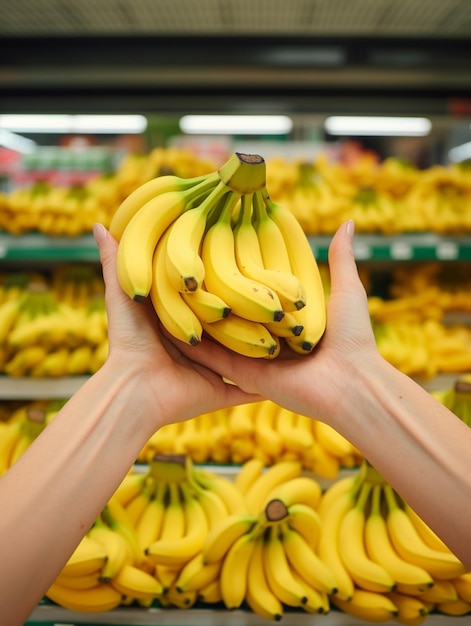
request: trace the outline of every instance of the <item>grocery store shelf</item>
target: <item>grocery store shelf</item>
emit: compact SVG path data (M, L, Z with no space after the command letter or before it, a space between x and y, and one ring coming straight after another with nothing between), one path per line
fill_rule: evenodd
M46 236L37 233L33 233L16 236L3 233L0 236L0 259L11 261L43 262L58 261L91 261L95 262L99 260L98 250L92 234L74 237L60 236Z
M471 236L448 236L431 233L405 234L394 236L385 236L378 234L359 234L355 235L353 247L357 261L418 261L435 260L442 261L471 260ZM89 261L96 262L100 259L94 237L90 234L75 237L45 236L38 233L31 233L18 236L0 233L0 260L33 262L42 261ZM326 261L331 238L328 234L321 236L309 236L309 241L317 260Z
M431 233L407 234L392 236L387 236L372 234L355 234L353 246L356 261L452 261L471 260L471 236L448 236ZM309 240L317 261L327 261L328 249L331 240L331 236L310 236Z
M195 626L252 626L266 626L267 620L251 612L240 610L230 611L225 609L207 608L196 608L187 610L151 608L147 609L127 607L101 613L83 613L72 611L56 606L43 605L36 608L24 626L32 626L49 624L53 625L70 626L78 624L86 624L96 626L110 625L115 626L127 625L140 626L154 625L165 626L181 626L185 624ZM371 622L361 620L342 613L334 609L327 615L313 615L299 611L286 611L283 621L290 626L311 626L315 624L319 626L370 626ZM434 614L427 616L425 624L432 626L450 626L451 619L461 626L471 626L471 615L455 618Z
M0 400L61 399L65 399L71 397L84 383L90 377L86 376L61 377L55 378L12 377L4 376L0 376Z

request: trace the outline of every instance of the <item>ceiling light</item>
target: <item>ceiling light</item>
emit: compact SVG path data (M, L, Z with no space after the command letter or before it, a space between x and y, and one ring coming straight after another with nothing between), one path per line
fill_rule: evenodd
M141 133L147 128L147 119L141 115L86 115L24 114L5 114L0 116L0 129L5 129L14 132L24 133L61 134L81 133L102 134L136 134Z
M325 121L325 130L331 135L354 136L424 136L429 134L432 125L429 119L421 117L393 117L371 116L330 116Z
M193 134L252 135L281 135L289 133L292 129L293 124L292 120L288 116L278 115L185 115L180 120L180 128L184 133Z
M5 129L0 128L0 145L6 148L19 153L26 154L33 152L37 146L36 142L30 139L17 134Z
M448 156L451 162L460 162L471 158L471 141L455 147L449 150Z

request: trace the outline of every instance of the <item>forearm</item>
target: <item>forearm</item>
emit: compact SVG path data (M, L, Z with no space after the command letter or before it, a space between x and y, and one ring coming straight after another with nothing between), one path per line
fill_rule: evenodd
M43 432L26 453L0 480L0 503L12 503L7 507L3 505L0 520L0 604L4 617L9 616L9 625L22 624L32 609L56 576L81 538L87 531L132 464L150 432L144 409L140 404L137 383L138 373L130 371L116 375L112 365L107 364L81 388Z
M464 562L471 568L471 545L468 521L471 517L471 475L468 470L471 446L471 430L416 383L380 358L377 363L358 371L348 379L349 390L341 394L342 399L337 410L339 422L338 428L355 445L359 448L376 468Z

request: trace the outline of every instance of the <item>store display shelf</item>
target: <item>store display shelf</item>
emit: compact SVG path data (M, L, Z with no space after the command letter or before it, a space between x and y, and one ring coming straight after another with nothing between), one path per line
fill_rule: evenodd
M74 394L84 383L90 377L86 375L82 376L61 377L55 378L11 377L0 374L0 400L43 399L67 398ZM417 382L429 391L451 387L460 373L451 374L440 374L429 380L425 380L417 379Z
M417 234L400 234L392 236L361 234L356 234L354 238L353 247L357 261L459 261L471 259L471 236L449 236L430 233L419 233ZM328 255L328 249L331 240L331 236L310 236L309 240L314 254L318 261L327 261Z
M444 261L471 260L471 236L448 236L431 233L403 234L390 236L362 234L355 234L354 245L355 255L358 261L414 261L435 260ZM99 258L98 252L93 236L89 234L75 237L57 236L47 236L37 233L30 233L19 236L0 233L0 259L11 261L33 262L38 261L46 262L59 261L84 261L97 262ZM311 247L318 261L326 261L330 242L332 237L328 235L309 236Z
M37 233L14 236L3 233L0 236L0 259L8 261L39 262L68 261L83 261L96 262L100 259L94 237L90 234L74 237L60 236L47 236Z
M0 400L15 400L48 399L65 399L70 397L88 380L89 376L79 376L55 378L10 377L6 376L0 376Z
M267 620L249 611L240 610L230 611L216 608L172 609L151 608L147 609L129 607L116 609L108 612L88 614L72 611L56 606L40 605L33 612L25 626L63 626L72 626L84 624L96 626L145 626L149 625L170 626L181 626L190 624L194 626L266 626ZM364 626L370 626L371 623L342 613L333 609L328 615L314 615L296 611L287 611L281 621L290 626ZM425 619L424 626L450 626L451 621L455 622L461 626L471 626L471 614L458 618L435 614L431 614Z

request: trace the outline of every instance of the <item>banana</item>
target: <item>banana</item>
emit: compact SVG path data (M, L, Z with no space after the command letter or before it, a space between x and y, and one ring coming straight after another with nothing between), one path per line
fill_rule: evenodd
M128 547L126 542L122 535L114 531L104 523L100 516L94 524L88 533L89 538L98 542L105 550L107 555L106 560L101 570L99 579L102 583L111 581L125 564L130 562Z
M292 569L292 574L296 581L298 581L304 590L306 601L304 605L303 603L302 609L308 613L315 614L327 614L330 610L329 598L328 594L315 588L307 583L305 579L303 579L295 569Z
M219 578L209 584L198 591L198 598L201 602L210 604L214 604L222 602Z
M152 262L152 277L150 289L150 297L155 311L160 321L170 334L187 344L196 345L200 343L203 330L202 324L191 308L184 301L179 291L175 290L169 280L166 268L167 244L169 231L165 231L161 236L154 251Z
M233 314L254 322L262 322L280 321L284 314L280 300L273 290L258 282L248 278L241 273L236 262L234 246L234 236L231 223L232 213L239 196L234 193L228 196L225 204L216 222L209 228L203 240L201 254L205 269L205 282L208 290L219 295L228 305L232 310Z
M298 477L301 472L301 463L294 461L285 461L277 463L264 471L248 490L245 495L246 505L249 513L256 514L263 510L269 496L276 487L289 480Z
M191 308L199 320L208 324L227 318L231 314L231 309L222 298L215 294L206 290L204 283L196 291L188 292L181 292L181 295L186 304Z
M401 558L391 543L385 519L382 513L381 505L382 485L374 485L372 491L371 508L365 523L365 543L368 556L377 563L382 565L388 571L395 582L397 590L412 595L417 595L434 585L434 580L426 570Z
M303 326L298 321L294 315L286 311L284 317L279 322L265 322L265 326L270 333L278 337L297 337L303 332Z
M155 487L148 495L147 503L135 525L135 531L140 548L145 553L150 545L154 543L159 537L164 515L164 511L165 507L164 500L166 485L162 480Z
M236 223L233 230L235 255L237 266L243 275L270 288L276 293L285 312L297 311L305 305L305 296L304 289L298 278L292 273L266 268L263 263L263 259L257 234L252 221L253 213L252 208L253 194L242 195L241 202L241 209Z
M182 178L171 174L159 176L139 186L126 197L115 211L110 221L109 230L112 236L119 241L127 225L131 219L141 208L155 197L168 192L180 192L185 191L208 179L208 175L206 175L190 178ZM217 182L216 175L213 182Z
M471 603L471 572L467 572L452 580L454 585L457 592L459 598L464 601Z
M141 301L146 299L150 291L153 277L152 260L156 246L165 231L180 215L191 208L192 204L200 195L209 192L216 183L213 177L208 177L201 182L184 191L171 191L157 195L139 209L126 225L119 241L117 256L117 269L118 279L122 289L132 300Z
M335 606L343 612L365 622L372 622L381 623L396 619L399 612L397 607L385 593L381 593L369 591L362 589L356 589L351 599L347 601L343 600L336 596L332 596L330 599Z
M444 602L436 603L435 608L438 612L446 615L455 616L463 616L471 612L471 603L458 599L457 600L448 602Z
M81 540L70 557L62 569L59 575L66 576L81 576L93 573L103 568L107 558L107 553L105 548L100 544L86 535Z
M140 492L125 505L123 505L126 511L129 520L133 527L137 528L138 523L146 508L152 495L152 490L150 486L144 484ZM116 492L114 496L118 495Z
M419 597L412 596L398 592L391 592L386 595L395 605L398 611L398 614L394 621L410 626L418 626L423 623L429 612L429 611L425 603L421 601Z
M281 436L275 428L275 415L278 407L275 403L265 400L257 403L257 409L254 415L254 436L256 444L263 453L266 459L265 464L268 465L275 462L277 458L281 455L283 448L283 442Z
M119 571L115 577L110 582L111 586L122 595L138 599L154 599L159 597L163 591L161 584L156 578L147 572L140 568L130 564L125 564Z
M216 492L210 490L197 487L196 490L196 496L205 514L208 527L208 532L222 520L230 514L224 502Z
M433 549L445 552L449 552L449 549L446 545L425 522L407 503L404 503L404 508L411 520L417 531L424 541L426 543Z
M126 542L128 547L130 557L132 563L137 565L142 562L144 555L137 540L135 529L130 521L125 508L112 496L105 507L102 511L102 516L105 522L116 532L122 535Z
M269 494L269 499L276 498L282 501L286 507L290 509L294 505L302 504L314 509L318 506L322 496L322 489L318 481L313 477L301 475L284 481L275 487Z
M366 551L364 534L366 521L365 508L367 507L372 485L366 481L361 487L354 505L345 515L339 527L339 542L341 550L341 556L345 565L356 585L365 590L383 593L394 589L395 583L390 573L381 565L371 560Z
M247 506L244 498L232 481L222 476L211 474L200 469L193 472L193 478L198 484L204 488L215 492L225 504L227 509L230 514L243 514L247 512Z
M444 602L453 602L459 599L458 592L452 580L444 579L443 580L437 579L432 587L426 590L419 596L422 601L434 603L434 604Z
M173 540L158 539L147 547L146 552L155 562L169 566L182 566L202 550L208 531L208 526L206 516L202 507L198 499L189 491L188 486L181 482L180 488L182 492L182 505L184 517L184 531L181 537Z
M296 502L287 507L288 513L287 523L290 528L302 536L312 549L316 550L318 545L322 529L322 523L318 512L310 506L301 502Z
M284 611L282 603L269 586L265 570L265 562L264 558L265 540L264 536L260 535L256 540L248 569L247 578L247 584L245 598L248 605L253 612L265 619L273 621L279 621L283 618Z
M293 607L301 607L307 602L307 598L305 594L304 586L297 581L292 572L292 567L289 562L279 533L279 526L275 525L268 528L266 532L266 541L264 549L264 566L265 572L269 586L273 592L283 604Z
M299 337L285 338L288 345L296 352L300 354L309 354L324 334L326 323L326 317L325 294L319 269L308 240L301 226L291 211L274 202L269 196L268 192L265 187L260 194L261 198L265 204L269 216L278 226L282 233L288 253L293 274L299 279L304 288L306 305L300 310L293 313L304 328Z
M181 592L190 591L198 591L208 585L212 582L219 579L222 564L222 560L211 563L205 563L203 557L203 553L200 551L184 565L180 572L178 577L175 582L176 589Z
M251 559L254 549L258 528L254 527L251 531L240 536L235 540L226 553L223 560L221 568L219 581L222 600L228 609L235 609L240 607L246 597L248 574Z
M236 487L241 493L245 495L251 486L261 475L264 468L263 462L257 458L252 458L243 464L237 473L234 479L234 483ZM237 410L237 415L242 409L244 416L245 414L246 405L237 405L233 410L231 414L233 416Z
M311 433L308 434L304 428L297 426L297 413L288 410L280 406L275 418L275 427L280 434L284 443L285 450L292 453L297 457L313 447L314 439Z
M220 523L208 532L202 551L204 563L211 564L221 561L225 556L230 548L238 538L249 533L254 527L259 519L255 516L244 514L232 514L223 519Z
M141 492L146 481L146 474L137 472L131 470L124 478L114 493L115 498L122 506L127 507L131 501Z
M395 493L390 485L384 485L384 491L388 507L387 520L388 529L393 545L402 558L423 568L434 578L439 580L456 578L467 571L464 565L453 553L435 550L426 544L416 530L410 518L397 502Z
M340 459L347 457L350 455L355 454L355 449L353 445L339 433L329 425L319 420L312 420L312 425L314 436L320 445L324 447L328 453Z
M349 601L353 595L355 587L351 576L343 563L339 541L339 529L343 519L347 513L354 505L354 495L355 477L346 477L333 484L323 495L317 509L322 522L322 530L318 545L317 552L322 561L330 568L334 575L338 590L336 596L342 600Z
M175 566L175 563L167 563L164 554L161 561L160 556L159 547L171 545L174 546L181 541L185 533L186 524L181 492L179 483L175 482L170 482L166 484L165 505L161 524L160 533L157 539L147 547L145 553L150 557L152 561L158 564Z
M216 203L223 199L226 194L231 193L225 184L221 181L202 201L199 205L182 213L169 227L169 232L167 244L166 267L170 282L177 291L184 292L193 292L199 289L204 279L205 269L200 253L202 242L206 228L208 215Z
M102 581L100 579L101 574L101 570L97 570L89 574L85 574L81 576L68 576L58 575L54 581L63 586L74 589L88 589L100 585Z
M0 343L3 343L8 336L9 332L14 326L20 311L20 298L16 299L12 299L6 300L0 304Z
M122 600L122 594L107 583L100 583L99 585L86 589L76 589L54 582L45 593L46 597L64 608L74 611L95 613L109 611L119 606Z
M292 569L296 571L301 578L305 580L307 584L322 592L330 595L337 593L337 583L334 575L331 569L322 560L314 549L299 532L290 527L289 522L281 522L280 529L281 541L289 563Z
M233 351L248 357L258 358L272 359L279 355L280 348L280 344L276 337L272 335L262 323L256 322L231 313L228 317L211 323L201 322L204 331L219 343Z
M17 445L22 436L22 422L0 423L0 476L8 470L12 464L12 458Z
M177 589L175 585L173 585L165 592L165 598L167 602L176 607L180 609L189 609L194 605L198 598L198 590L192 590L182 591Z

